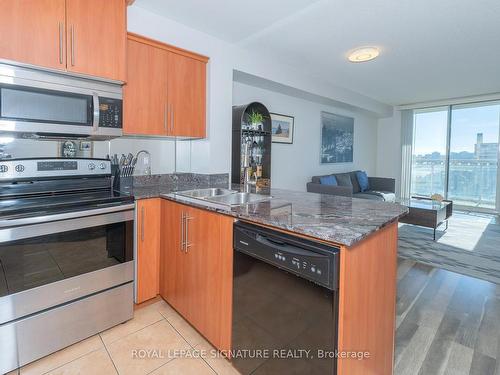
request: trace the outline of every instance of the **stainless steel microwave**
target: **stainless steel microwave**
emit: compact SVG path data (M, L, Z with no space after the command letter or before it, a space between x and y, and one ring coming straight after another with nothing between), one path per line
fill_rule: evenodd
M0 134L20 138L71 138L108 139L122 136L123 100L122 88L120 84L71 76L64 74L5 64L0 64Z

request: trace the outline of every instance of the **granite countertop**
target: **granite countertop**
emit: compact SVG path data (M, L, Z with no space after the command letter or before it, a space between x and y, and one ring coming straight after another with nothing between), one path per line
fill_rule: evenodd
M385 226L393 222L408 212L407 208L398 204L329 195L301 192L279 189L271 189L270 193L273 198L265 201L233 207L216 204L197 199L181 197L175 191L194 189L200 187L187 184L182 189L165 186L143 186L135 187L129 191L136 199L160 197L228 215L239 219L272 227L347 246L351 246ZM232 190L239 190L240 185L233 185ZM222 187L219 183L216 187Z

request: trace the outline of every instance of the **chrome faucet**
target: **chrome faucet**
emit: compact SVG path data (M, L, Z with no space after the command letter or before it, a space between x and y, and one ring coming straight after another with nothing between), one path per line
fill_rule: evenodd
M146 167L144 169L144 174L150 176L151 174L151 157L150 153L146 150L141 150L136 154L135 159L136 164L141 154L144 154L143 161L144 159L143 166L145 163Z
M251 167L249 166L245 166L243 169L243 175L244 173L243 180L243 190L248 193L251 192L251 185L252 185L250 173L251 171Z
M252 169L250 165L250 161L251 147L252 141L248 136L245 140L243 147L243 161L242 165L243 173L243 186L244 192L251 192L251 186L256 183L252 181L252 177L251 175Z

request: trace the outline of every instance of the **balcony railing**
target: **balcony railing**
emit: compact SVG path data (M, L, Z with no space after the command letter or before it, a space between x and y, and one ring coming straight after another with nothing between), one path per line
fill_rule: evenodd
M457 204L480 207L491 208L495 207L496 198L498 161L495 159L451 159L449 166L448 199L455 200ZM438 159L433 160L418 158L413 159L412 170L412 194L416 195L429 196L435 193L445 195L446 167L446 161Z

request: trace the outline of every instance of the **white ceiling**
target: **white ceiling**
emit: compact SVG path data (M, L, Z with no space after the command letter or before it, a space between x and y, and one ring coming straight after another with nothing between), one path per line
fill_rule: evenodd
M386 103L393 105L500 92L500 0L210 0L137 0L136 5L232 43L258 51L263 57L270 55L287 64L301 68L305 72ZM345 53L354 48L366 45L377 45L382 51L378 60L360 64L348 63Z

